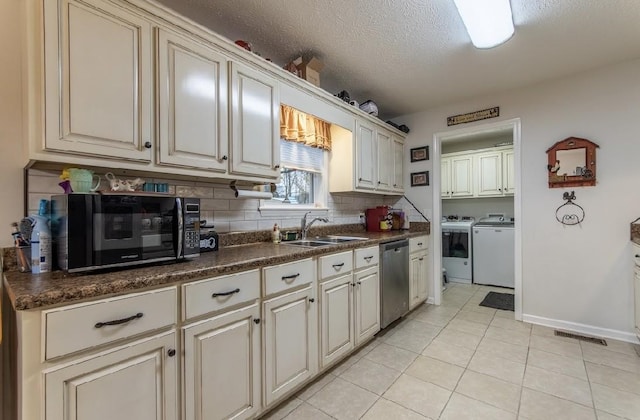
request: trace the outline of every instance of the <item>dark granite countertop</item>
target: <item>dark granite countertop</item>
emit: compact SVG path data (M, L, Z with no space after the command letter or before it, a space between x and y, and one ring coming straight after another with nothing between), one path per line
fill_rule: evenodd
M631 236L630 238L633 243L640 245L640 224L634 223L632 223L631 226Z
M73 303L83 300L133 292L148 288L172 285L247 270L350 249L360 248L394 240L429 234L429 223L417 223L408 231L394 231L382 233L361 231L344 233L350 236L363 236L369 240L349 242L317 248L306 248L288 245L284 243L258 242L224 247L216 252L203 253L195 259L168 264L143 266L127 269L92 272L88 274L66 274L60 271L37 275L15 271L4 272L5 291L8 295L15 310L42 309L49 306Z

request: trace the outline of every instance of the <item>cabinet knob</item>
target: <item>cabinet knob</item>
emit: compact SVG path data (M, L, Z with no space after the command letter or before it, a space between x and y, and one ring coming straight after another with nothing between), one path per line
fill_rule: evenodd
M393 184L393 187L396 188L397 186L397 184Z
M152 146L151 142L148 141L144 143L144 147L148 149L150 149Z
M360 281L358 281L357 284L360 285L363 283Z
M310 298L307 300L311 303L314 303L315 301L315 299L314 298Z
M167 355L170 357L174 357L176 353L176 350L174 349L170 349L167 351Z
M256 324L260 324L261 320L258 318L254 319L253 318L253 322Z
M359 179L358 177L358 181L362 181L362 180L361 176Z
M228 156L227 155L223 155L222 158L223 162L224 161L228 160Z
M279 169L280 167L280 165L278 164L274 166L274 169Z
M381 184L381 181L377 181L378 184Z

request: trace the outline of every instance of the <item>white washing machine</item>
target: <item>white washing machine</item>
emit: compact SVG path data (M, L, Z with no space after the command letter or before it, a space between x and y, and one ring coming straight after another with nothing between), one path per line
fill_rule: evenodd
M441 222L442 238L442 265L446 270L447 280L450 282L465 283L472 284L473 276L473 269L472 228L475 222L471 218L465 219L452 220L450 219Z
M515 288L515 249L514 226L513 220L502 217L491 217L482 219L473 226L473 248L474 254L473 275L474 283L486 285L491 285L511 288Z

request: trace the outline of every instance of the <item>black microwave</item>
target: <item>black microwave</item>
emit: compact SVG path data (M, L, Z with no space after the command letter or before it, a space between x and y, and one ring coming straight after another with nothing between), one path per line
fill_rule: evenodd
M116 194L77 194L57 195L52 197L51 222L54 242L59 268L68 272L76 272L115 267L121 267L153 262L176 260L199 256L200 230L200 200L196 198L186 198L152 195Z

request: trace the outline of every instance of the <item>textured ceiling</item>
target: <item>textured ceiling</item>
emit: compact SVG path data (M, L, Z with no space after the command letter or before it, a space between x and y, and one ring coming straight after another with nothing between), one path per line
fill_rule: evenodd
M467 98L540 82L631 59L640 57L640 0L511 0L516 34L506 43L490 50L477 50L472 47L452 0L158 0L163 4L232 40L241 39L251 42L255 51L281 65L300 55L320 57L325 64L320 76L322 88L334 94L344 89L359 103L371 98L377 103L382 119L407 114Z

